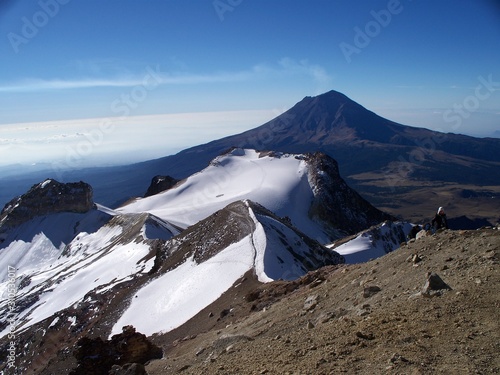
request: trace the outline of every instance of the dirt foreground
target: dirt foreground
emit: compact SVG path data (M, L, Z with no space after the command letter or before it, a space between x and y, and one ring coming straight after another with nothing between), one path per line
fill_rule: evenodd
M500 374L500 277L499 268L500 228L489 228L475 231L446 231L418 239L383 257L363 264L329 267L313 272L294 282L279 281L263 285L259 284L248 274L218 301L204 310L185 325L170 333L152 338L164 348L164 358L150 362L146 367L149 374L337 374Z

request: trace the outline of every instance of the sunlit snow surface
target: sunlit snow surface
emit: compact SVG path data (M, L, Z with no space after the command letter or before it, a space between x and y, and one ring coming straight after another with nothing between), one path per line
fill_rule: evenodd
M248 236L239 242L230 246L220 253L200 264L196 264L191 258L173 270L155 279L137 293L132 299L131 304L114 326L112 334L121 333L123 326L131 324L139 331L147 335L162 331L169 331L184 323L219 297L252 267L254 254Z
M308 212L313 196L312 189L308 180L308 166L301 156L285 154L270 156L264 156L254 150L234 149L231 153L218 157L207 168L189 177L177 187L157 195L137 200L117 210L128 213L149 212L165 220L184 228L194 224L235 201L249 199L262 205L280 217L288 216L291 220L293 225L312 238L326 241L327 237L319 226L308 218Z
M17 329L21 330L45 319L57 312L82 300L85 295L91 290L103 291L140 273L149 271L153 265L153 259L147 262L141 261L150 251L149 245L144 242L129 241L128 243L121 241L122 227L118 225L105 225L88 233L76 231L73 238L67 234L75 233L74 228L88 221L96 224L101 220L101 225L109 219L109 215L96 209L86 214L64 214L48 215L36 218L20 226L16 231L18 237L23 237L12 242L5 248L0 250L1 281L0 286L0 312L7 310L9 279L6 271L11 267L16 267L15 280L17 286L16 303L27 297L39 295L39 299L31 307L20 312L16 317L19 323ZM10 326L0 333L0 338L8 333ZM145 227L140 231L145 234ZM26 280L26 285L19 285Z
M169 331L184 323L217 299L248 271L254 269L257 277L262 283L280 279L296 279L308 271L302 266L298 265L293 255L285 249L276 232L286 236L286 243L295 243L295 251L302 254L308 249L295 232L271 218L263 215L256 215L249 207L249 213L255 224L255 231L204 262L197 264L192 257L173 270L158 277L137 292L131 300L131 304L114 326L111 335L121 332L124 325L132 325L145 335ZM269 230L271 226L275 227L277 231ZM267 232L263 226L269 227Z
M18 330L23 330L83 300L85 295L92 290L102 292L138 274L148 272L153 265L154 257L144 260L151 250L147 241L136 239L169 239L177 232L176 226L185 228L196 223L237 200L251 200L259 203L279 216L287 216L293 225L309 236L324 243L327 236L320 227L308 218L308 212L313 196L307 164L300 155L279 154L270 157L251 150L234 149L231 153L218 157L204 170L190 177L172 189L157 195L137 200L115 211L97 204L98 209L84 214L63 213L38 217L17 227L0 246L0 316L6 316L9 282L7 270L9 266L16 268L15 282L17 286L16 303L32 296L40 296L36 303L18 313ZM292 244L295 252L304 255L309 250L300 235L272 217L255 213L248 205L249 213L255 224L253 232L205 261L197 264L191 256L175 269L155 277L132 296L130 304L113 327L112 333L121 332L122 326L132 324L142 333L149 334L168 331L181 325L217 299L248 271L253 269L261 282L283 279L294 279L308 272L283 244ZM347 263L357 263L384 255L388 251L385 241L376 240L367 232L334 250L345 256ZM154 215L137 229L133 239L119 224L110 225L110 220L137 220L145 211ZM389 226L382 225L379 234L390 235ZM0 338L10 331L8 326L0 334Z

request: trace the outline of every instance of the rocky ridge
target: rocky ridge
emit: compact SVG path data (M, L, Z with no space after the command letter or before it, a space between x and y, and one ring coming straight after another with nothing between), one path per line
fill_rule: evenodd
M374 207L354 190L347 185L345 181L341 178L337 162L326 154L321 152L316 152L305 156L311 171L309 179L310 184L313 188L314 198L308 214L314 219L324 223L326 228L336 228L331 230L336 232L333 237L342 237L359 232L369 227L380 223L387 220L397 220L393 216L383 212Z
M32 186L27 193L15 198L5 205L0 215L0 234L33 218L39 216L61 212L86 213L94 207L93 196L93 190L90 185L82 181L74 183L61 183L53 179L47 179L42 182Z

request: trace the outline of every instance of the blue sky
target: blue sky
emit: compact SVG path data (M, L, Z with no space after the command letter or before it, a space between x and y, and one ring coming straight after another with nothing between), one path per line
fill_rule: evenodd
M64 143L99 131L104 135L92 144L93 164L106 157L99 149L114 150L113 164L135 158L157 157L228 134L233 134L259 125L292 106L306 96L316 95L332 89L342 92L369 109L394 121L449 132L488 136L500 131L500 7L495 0L392 0L386 1L308 0L64 0L14 1L0 1L0 156L5 164L16 162L19 155L30 149L41 160L68 155L68 148L77 147L78 143ZM102 129L102 119L92 122L75 120L112 118L114 128L108 133ZM127 158L116 156L133 143L137 143L137 150ZM179 120L179 112L196 122L189 124ZM186 128L181 140L169 135ZM153 143L156 150L147 153L139 151ZM214 123L222 113L228 113L227 120ZM52 123L58 130L44 133ZM160 126L159 115L165 115L164 126ZM165 137L164 145L157 144L158 137ZM150 127L147 119L155 119Z

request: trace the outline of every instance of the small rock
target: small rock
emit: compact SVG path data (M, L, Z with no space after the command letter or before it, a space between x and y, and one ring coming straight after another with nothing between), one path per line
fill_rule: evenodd
M438 274L429 272L427 275L427 280L424 286L424 291L432 290L436 291L437 290L451 290L452 288L444 282Z
M443 281L440 276L435 273L428 272L427 276L427 280L421 293L423 297L429 298L442 295L444 291L453 289Z
M394 353L389 360L388 363L391 364L398 362L403 362L408 363L409 361L409 360L402 356L396 353Z
M147 373L143 364L135 363L129 363L122 366L114 365L113 365L110 371L109 370L109 375L147 375Z
M307 326L308 329L312 329L316 326L310 321L308 321Z
M303 309L307 311L313 310L317 305L318 301L318 295L312 295L308 297L304 303Z
M366 333L368 334L359 331L355 333L358 338L361 338L367 340L373 340L375 337L373 333Z
M377 286L368 286L370 287L365 287L363 291L363 296L364 298L368 298L376 294L381 291L381 288Z

